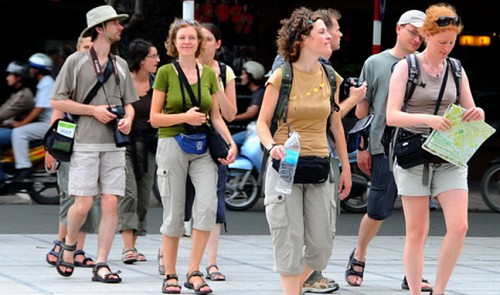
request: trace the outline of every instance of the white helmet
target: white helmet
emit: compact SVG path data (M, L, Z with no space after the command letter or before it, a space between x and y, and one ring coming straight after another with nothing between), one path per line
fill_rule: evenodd
M47 55L43 53L37 53L32 55L29 59L29 66L32 67L42 69L49 71L51 71L53 66L53 62L51 58Z
M23 77L26 76L27 72L25 65L17 61L13 61L9 63L7 68L5 71L10 74L15 74Z
M254 80L262 80L265 74L265 70L263 65L255 61L249 61L245 63L244 63L242 68L244 69L247 74L251 74Z

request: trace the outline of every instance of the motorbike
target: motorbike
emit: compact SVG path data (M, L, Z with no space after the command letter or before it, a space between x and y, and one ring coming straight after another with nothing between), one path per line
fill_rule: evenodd
M228 179L226 184L225 197L225 205L227 209L235 211L243 211L247 210L255 205L259 198L264 197L264 191L259 181L263 152L259 139L255 130L255 126L251 123L247 128L247 136L245 141L241 147L240 152L234 162L228 165ZM362 213L366 212L368 193L370 186L370 181L369 177L358 169L356 163L356 153L354 152L348 155L351 167L353 185L350 193L348 197L340 202L341 208L350 213Z
M51 172L46 171L44 161L45 152L42 140L30 142L30 148L29 155L34 168L32 172L26 177L20 180L15 180L15 161L12 149L7 149L2 152L1 161L3 169L6 175L6 180L3 186L0 187L0 195L11 195L19 193L27 193L33 201L39 204L43 204L52 205L59 204L59 191L56 174Z
M488 206L491 209L495 212L500 212L500 157L498 157L492 161L489 167L484 174L481 180L480 191L481 189L481 195L484 201Z
M227 209L235 211L243 211L253 207L260 197L263 197L263 191L261 186L258 181L260 172L263 154L260 142L255 129L255 123L253 122L247 126L246 137L234 162L228 165L228 178L226 183L225 196L225 205Z

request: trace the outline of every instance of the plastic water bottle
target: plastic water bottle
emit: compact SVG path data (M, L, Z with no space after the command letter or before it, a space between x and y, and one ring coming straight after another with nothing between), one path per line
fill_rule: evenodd
M299 157L300 151L300 136L298 132L294 131L284 144L285 153L285 158L281 161L279 169L279 176L275 190L276 192L284 194L290 194L292 190L293 182L296 169Z

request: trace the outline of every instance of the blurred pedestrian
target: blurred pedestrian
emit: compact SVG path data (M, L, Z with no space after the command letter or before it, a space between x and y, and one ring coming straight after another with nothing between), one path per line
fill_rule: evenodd
M138 237L147 235L147 222L146 218L154 180L155 170L155 156L157 141L157 130L149 122L154 78L160 58L157 49L151 42L139 38L131 41L129 45L127 59L132 79L138 95L139 100L133 103L135 114L131 132L129 136L131 144L127 146L126 155L126 185L125 196L119 199L118 230L121 234L123 243L122 262L126 264L131 264L137 261L146 261L145 255L139 252L136 247Z
M357 152L357 163L362 172L371 176L371 187L377 189L369 189L367 212L362 218L359 227L357 243L350 256L345 274L345 281L352 286L360 286L363 282L365 262L369 244L378 232L383 222L393 214L394 204L398 194L393 175L389 166L389 160L384 154L384 149L381 143L382 134L386 125L386 109L388 88L393 66L405 56L418 50L423 41L422 35L418 30L422 26L426 15L420 10L408 10L401 15L395 27L396 35L396 42L393 47L382 52L371 56L364 63L360 76L360 81L367 82L368 88L366 99L359 103L356 108L356 116L362 118L370 114L374 115L369 134L369 141L360 145ZM422 283L422 290L427 291L433 290L428 281L424 279ZM406 281L404 277L403 282L404 287Z
M46 169L57 173L57 179L60 197L59 206L59 221L57 239L53 241L53 247L46 255L46 262L52 265L56 265L57 259L59 255L61 247L61 243L67 234L67 217L68 211L74 202L74 198L68 194L68 186L69 162L56 162L55 158L46 151L44 160ZM94 233L96 230L98 207L94 204L87 217L78 234L77 241L77 247L74 256L74 265L78 267L92 267L96 264L93 259L87 256L84 250L85 242L87 233ZM76 47L76 51L88 50L92 45L91 37L85 37L79 36L77 40ZM51 124L59 118L65 117L65 113L54 109L51 119Z

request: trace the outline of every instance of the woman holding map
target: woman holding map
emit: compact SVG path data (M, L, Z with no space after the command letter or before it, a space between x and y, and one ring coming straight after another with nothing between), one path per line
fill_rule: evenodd
M417 57L420 75L420 81L407 105L405 111L401 110L403 106L408 77L408 65L405 59L396 64L390 83L387 108L387 125L404 128L408 132L421 134L426 138L431 130L448 131L452 126L451 120L442 117L449 104L457 103L466 110L462 117L462 121L484 120L484 111L476 107L471 93L467 76L463 68L459 88L459 98L451 67L447 58L455 44L458 34L464 29L461 20L452 6L442 3L429 6L426 12L426 18L420 32L426 43L426 48ZM406 236L404 250L404 267L411 294L421 294L421 283L424 261L424 247L429 228L429 196L440 203L444 214L446 233L443 238L437 263L437 272L432 295L444 294L448 282L462 250L468 227L468 198L467 167L460 167L440 159L405 169L399 166L396 159L393 169L394 176L399 194L402 198L406 227ZM442 100L435 116L436 101L442 87L443 89Z

